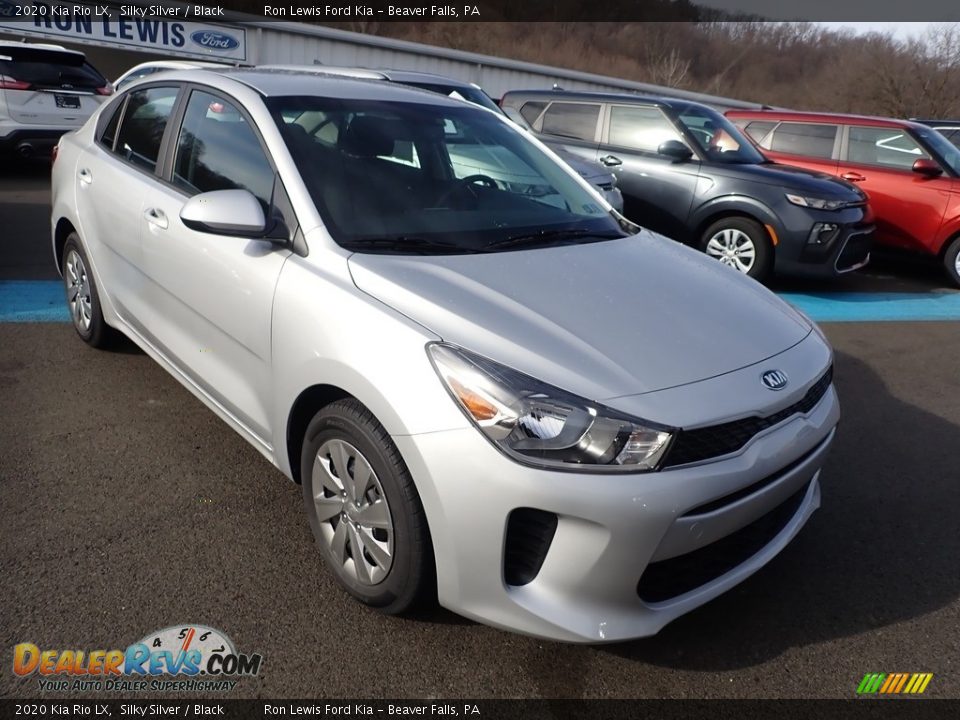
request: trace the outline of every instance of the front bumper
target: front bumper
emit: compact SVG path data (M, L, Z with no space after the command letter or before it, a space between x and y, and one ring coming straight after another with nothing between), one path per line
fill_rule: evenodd
M778 239L775 256L776 272L790 275L810 277L831 277L860 269L868 264L873 243L875 227L866 214L863 208L857 207L836 211L821 211L791 206L781 208L779 215L780 223L776 228ZM828 223L837 226L838 230L830 241L821 245L809 242L815 227Z
M762 567L790 542L820 503L819 473L834 438L840 408L832 385L809 412L796 415L757 435L738 452L720 459L644 474L608 475L540 470L519 465L496 450L472 428L394 438L418 486L433 534L440 603L449 609L488 624L549 639L574 642L614 642L652 635L671 621L723 593ZM540 543L542 563L532 580L509 585L509 562L527 549L512 546L516 542ZM555 521L555 531L543 533L536 526L512 536L511 514L527 508ZM721 559L705 557L733 542L743 556ZM760 525L765 533L760 542L741 542L740 536ZM692 563L698 567L684 572L687 584L675 581L680 567ZM695 572L705 564L714 569L714 575ZM735 372L755 374L755 367Z

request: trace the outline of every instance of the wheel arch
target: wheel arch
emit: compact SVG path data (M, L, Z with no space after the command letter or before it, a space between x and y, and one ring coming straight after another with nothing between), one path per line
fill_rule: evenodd
M741 217L756 222L761 225L772 245L776 245L770 234L770 227L777 228L778 222L775 214L763 204L753 199L745 200L738 199L734 202L726 202L720 201L707 204L696 211L693 224L694 230L693 241L699 246L708 227L719 220L730 217Z
M73 233L78 233L72 222L67 217L61 217L57 222L55 227L53 240L55 261L58 269L58 273L62 272L63 256L63 251L68 237Z
M316 384L303 390L294 401L288 414L286 428L286 453L292 478L299 485L302 481L300 475L300 457L302 452L306 430L313 417L325 407L339 400L350 398L364 403L353 395L342 388L328 384Z

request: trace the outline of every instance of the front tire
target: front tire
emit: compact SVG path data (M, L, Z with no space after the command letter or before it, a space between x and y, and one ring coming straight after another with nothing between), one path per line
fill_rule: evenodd
M346 399L331 404L316 414L306 430L301 461L301 475L305 507L315 539L326 564L346 591L358 600L387 614L401 614L415 606L433 582L434 567L430 536L423 507L411 477L396 447L385 430L368 410L355 399Z
M731 216L716 221L707 228L701 239L700 249L709 256L761 282L766 280L771 273L773 262L773 248L764 229L757 221L741 216Z
M944 266L948 276L954 285L960 287L960 236L956 236L946 249L944 257Z
M76 233L71 233L67 238L63 251L62 271L68 308L74 328L80 337L90 346L102 349L110 346L116 338L117 333L106 324L102 313L98 290L91 271L88 259Z

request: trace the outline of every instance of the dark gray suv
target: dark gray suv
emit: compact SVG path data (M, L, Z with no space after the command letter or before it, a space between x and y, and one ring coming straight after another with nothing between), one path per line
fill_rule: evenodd
M721 114L706 106L684 100L617 94L576 93L561 91L516 91L505 94L500 105L519 111L542 139L588 159L595 159L614 170L624 199L626 217L650 229L696 247L724 263L760 280L775 272L796 275L832 275L857 269L868 263L873 232L872 217L865 194L849 183L828 175L771 163L744 135Z

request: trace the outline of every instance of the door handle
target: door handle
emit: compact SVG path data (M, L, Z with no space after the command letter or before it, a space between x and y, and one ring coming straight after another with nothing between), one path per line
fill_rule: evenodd
M848 181L853 182L861 182L866 180L866 177L864 175L854 172L846 172L841 175L842 178Z
M88 185L92 182L93 178L92 174L89 169L85 168L81 168L78 172L78 176L81 182Z
M147 222L160 229L168 229L168 221L166 216L163 211L155 208L150 208L144 212L144 216Z
M601 157L599 161L606 166L611 167L618 166L622 165L622 160L614 155L607 155L602 157Z

